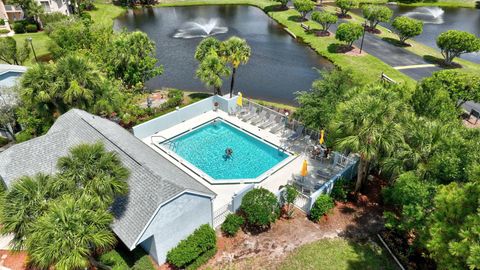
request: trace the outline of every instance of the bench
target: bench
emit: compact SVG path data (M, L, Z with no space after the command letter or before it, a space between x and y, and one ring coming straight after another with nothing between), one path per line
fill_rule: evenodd
M310 30L310 26L307 25L303 23L301 23L301 26L304 30L309 31Z

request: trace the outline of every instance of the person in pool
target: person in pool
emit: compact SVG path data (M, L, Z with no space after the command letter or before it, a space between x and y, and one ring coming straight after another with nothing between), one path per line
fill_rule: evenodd
M233 151L231 148L226 148L225 153L225 158L229 158L232 157Z

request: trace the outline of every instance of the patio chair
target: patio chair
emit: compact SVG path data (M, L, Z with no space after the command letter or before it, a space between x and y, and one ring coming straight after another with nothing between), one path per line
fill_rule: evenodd
M243 115L239 116L239 118L243 121L247 121L254 117L256 114L256 108L252 106L252 108L251 106L249 111L250 112L248 112Z
M266 111L262 111L256 118L252 119L250 123L254 125L256 125L264 121L267 116L267 112Z
M238 108L235 112L235 115L238 117L242 116L250 112L251 108L251 106L245 106L238 110Z
M301 137L304 129L304 126L299 125L293 134L288 137L287 140L288 141L294 141Z
M260 124L259 125L258 127L264 129L273 125L276 123L278 123L277 118L278 120L278 115L272 113L268 119Z

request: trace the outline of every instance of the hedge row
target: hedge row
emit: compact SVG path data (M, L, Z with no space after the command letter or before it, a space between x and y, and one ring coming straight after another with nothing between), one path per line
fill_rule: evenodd
M192 234L182 241L174 248L167 253L167 261L176 267L179 268L195 269L215 254L216 250L216 235L214 230L208 224L204 224L195 230Z

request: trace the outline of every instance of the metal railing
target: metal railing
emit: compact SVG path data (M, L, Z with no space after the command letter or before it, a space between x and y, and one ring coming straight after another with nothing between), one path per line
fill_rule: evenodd
M225 220L228 214L233 213L232 208L232 206L231 202L227 204L226 204L220 208L213 212L213 228L216 228L222 224Z

